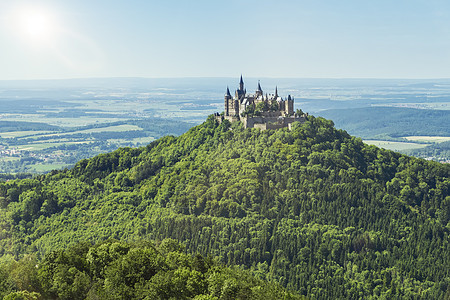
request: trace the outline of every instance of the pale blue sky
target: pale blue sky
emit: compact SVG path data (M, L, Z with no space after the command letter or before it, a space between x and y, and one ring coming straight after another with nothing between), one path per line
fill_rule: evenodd
M248 77L351 78L450 78L450 1L418 0L365 1L361 0L283 0L273 1L167 0L163 1L139 0L0 0L0 79L47 79L91 77L238 77L241 73Z

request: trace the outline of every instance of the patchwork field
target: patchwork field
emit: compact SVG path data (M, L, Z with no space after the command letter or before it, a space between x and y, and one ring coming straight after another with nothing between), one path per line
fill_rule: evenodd
M52 170L55 170L67 168L71 166L71 164L58 164L56 163L52 164L38 163L40 164L35 164L30 167L30 171L32 172L39 173L43 173L48 172Z
M149 136L148 137L144 137L131 139L108 139L108 142L111 143L125 143L142 144L148 144L155 140L156 140L156 138Z
M35 135L30 138L35 139L37 139L45 137L61 137L70 135L83 134L97 133L106 132L121 132L136 131L140 131L144 129L134 125L129 125L123 124L125 125L120 125L105 127L82 130L66 132L58 133L47 134Z
M0 161L9 162L16 161L20 160L20 157L12 157L9 156L5 157L0 157ZM3 170L0 170L0 174L1 172Z
M12 132L0 132L0 137L3 138L19 138L28 136L39 135L49 133L52 131L14 131Z
M391 141L375 140L364 140L364 142L370 145L374 145L378 147L390 150L397 151L402 151L409 150L425 148L431 144L409 143L411 142L395 142Z
M64 128L84 126L109 123L115 122L123 120L119 118L114 118L84 117L46 117L42 115L35 115L33 116L14 116L7 119L8 121L23 122L23 121L30 122L41 122L45 121L46 124L57 126Z
M63 145L76 145L89 143L89 141L80 141L76 142L66 141L62 141L60 142L39 143L35 143L24 145L20 145L16 147L17 150L22 151L37 151L44 150L49 148L56 147Z
M406 136L402 138L404 138L407 140L412 141L430 143L440 143L450 141L450 137L438 136Z

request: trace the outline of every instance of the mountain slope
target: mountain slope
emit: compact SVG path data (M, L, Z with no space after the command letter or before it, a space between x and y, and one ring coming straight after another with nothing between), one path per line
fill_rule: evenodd
M239 123L217 123L211 116L206 122L193 128L180 137L165 137L139 149L123 148L111 153L80 161L73 169L31 179L0 183L0 193L3 255L36 252L41 255L82 240L99 241L111 238L126 240L175 238L183 242L189 252L209 253L226 263L246 266L259 276L282 284L312 298L405 297L435 298L450 294L450 227L449 166L409 157L367 145L343 131L335 129L331 121L312 117L305 123L288 130L265 131L242 129Z

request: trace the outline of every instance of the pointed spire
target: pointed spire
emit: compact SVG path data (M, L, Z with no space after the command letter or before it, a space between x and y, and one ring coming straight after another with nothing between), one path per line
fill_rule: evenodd
M241 74L239 86L240 86L240 90L243 91L244 89L244 84L242 74Z
M258 79L258 86L257 91L261 92L262 94L262 90L260 85L260 81Z
M276 85L275 94L275 98L279 97L278 96L277 86Z
M291 100L291 95L288 95L288 100Z
M227 96L231 97L230 90L229 92L229 87L227 86L226 96Z

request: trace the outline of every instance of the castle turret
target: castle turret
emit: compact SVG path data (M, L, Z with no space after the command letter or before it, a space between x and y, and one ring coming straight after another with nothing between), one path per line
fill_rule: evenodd
M234 102L234 106L232 111L232 115L238 117L239 117L239 114L240 104L239 100L235 99Z
M239 87L238 91L237 89L235 93L235 98L239 99L240 100L245 96L246 92L245 87L244 89L244 84L243 79L241 74L240 80Z
M261 89L260 83L258 80L258 85L255 95L258 96L262 96L263 94L262 87Z
M285 111L288 116L290 116L294 114L294 102L293 97L292 99L290 95L288 95L287 101L285 102L287 102L285 106Z
M225 116L229 116L230 104L231 104L230 102L232 99L232 97L229 90L228 86L227 85L227 90L224 98L225 106Z

